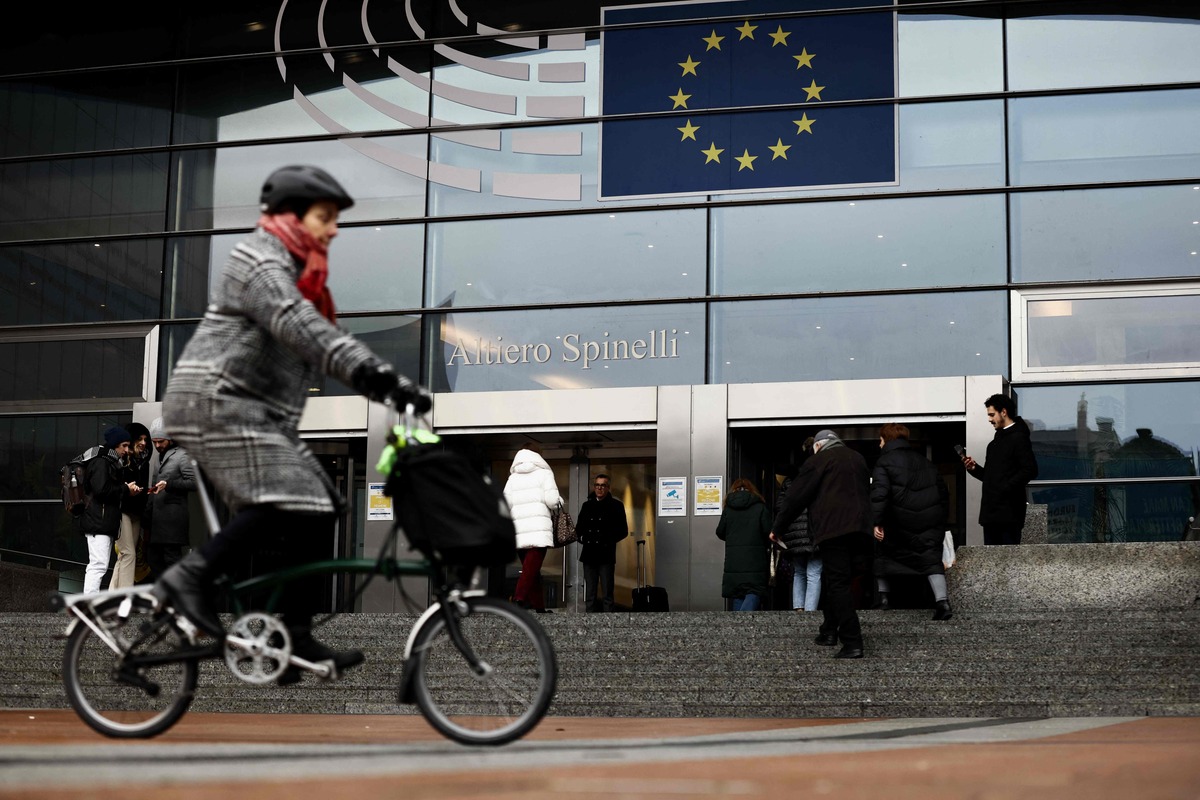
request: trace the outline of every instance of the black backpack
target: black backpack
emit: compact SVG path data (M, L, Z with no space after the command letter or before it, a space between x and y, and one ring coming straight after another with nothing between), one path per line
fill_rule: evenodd
M78 517L82 515L88 504L89 496L87 489L86 470L88 462L103 455L104 448L100 446L94 446L74 458L60 469L61 494L65 510L74 517Z

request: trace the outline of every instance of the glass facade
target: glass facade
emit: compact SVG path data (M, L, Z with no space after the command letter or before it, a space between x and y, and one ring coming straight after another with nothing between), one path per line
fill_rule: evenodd
M1114 449L1166 441L1190 455L1191 473L1145 467L1167 483L1102 484L1074 483L1035 486L1064 540L1179 538L1137 508L1166 507L1195 472L1195 436L1173 431L1200 391L1194 284L1200 274L1200 13L1183 3L1135 16L1113 2L899 4L817 0L770 4L434 3L248 2L213 11L135 2L119 16L83 10L66 18L33 8L32 37L9 43L0 59L0 410L10 413L0 558L35 546L17 531L60 528L53 465L84 449L149 386L161 392L230 250L256 223L261 180L283 163L319 163L355 195L331 251L331 286L343 322L405 371L443 392L982 375L1016 377L1022 415L1046 422L1035 438L1070 424L1080 394L1138 409L1130 425L1109 412ZM659 96L637 81L610 81L605 58L635 34L649 43L637 54L646 79L671 82ZM604 200L606 178L632 164L641 192ZM854 62L854 32L869 23L885 46ZM676 163L704 177L703 190L677 191ZM630 124L647 135L623 152L615 144ZM770 139L737 138L778 117ZM1098 480L1075 461L1062 480ZM39 473L11 458L45 458ZM350 392L330 381L313 394ZM618 112L636 94L650 104Z

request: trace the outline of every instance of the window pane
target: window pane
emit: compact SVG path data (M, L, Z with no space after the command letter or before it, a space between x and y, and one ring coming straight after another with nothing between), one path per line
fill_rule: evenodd
M1200 188L1188 185L1078 191L1021 193L1013 196L1011 205L1013 236L1013 279L1017 281L1088 280L1153 277L1192 277L1200 270L1197 241L1200 230Z
M175 118L175 139L180 142L206 142L316 135L344 131L377 131L428 126L429 102L427 87L429 50L425 46L389 49L340 52L332 56L337 69L332 71L323 53L286 54L282 71L276 57L191 65L180 71L179 112ZM235 94L225 90L230 84L239 87Z
M1031 300L1028 304L1028 363L1029 367L1130 366L1171 365L1200 363L1200 294L1176 296Z
M1005 279L1004 197L997 196L941 198L917 198L713 209L713 289L718 294L801 292L967 285L981 283L1002 283Z
M1003 33L1001 20L939 15L902 14L898 17L900 95L906 97L984 92L998 92L1003 90Z
M704 210L443 223L430 225L432 267L428 306L499 305L621 299L702 296L705 290L704 263Z
M116 9L111 5L98 3L29 3L21 6L19 17L14 16L9 25L11 31L0 51L0 74L14 74L165 60L175 57L175 34L180 22L178 10L186 7L157 2L130 0Z
M1010 151L1012 179L1015 184L1036 184L1167 179L1200 174L1200 90L1189 90L1015 99L1010 104Z
M185 324L165 325L160 328L159 341L159 349L157 398L161 400L176 363L184 348L198 327L198 323L187 323Z
M204 230L212 228L252 227L260 216L259 199L263 182L274 169L289 164L317 164L330 173L354 197L355 205L340 214L342 222L386 218L422 216L424 212L425 135L411 135L385 138L289 143L183 152L177 156L181 183L176 189L180 204L175 214L177 230Z
M169 143L170 121L174 79L172 72L165 70L126 70L100 74L57 76L0 83L0 156L10 157L164 145Z
M1095 15L1097 3L1077 3L1078 14L1010 19L1007 28L1009 89L1017 91L1025 90L1195 81L1200 72L1200 25L1190 4L1180 4L1180 17L1133 16L1123 14ZM1126 11L1130 4L1107 4L1116 11ZM1060 14L1072 6L1060 3L1053 6Z
M6 241L155 232L163 230L167 195L167 153L154 153L110 157L69 159L23 163L0 163L0 241Z
M711 383L737 383L998 374L1007 372L1008 332L1005 294L1001 292L965 292L922 295L846 297L713 303Z
M17 402L95 398L142 398L145 339L139 338L89 339L70 341L17 342L0 343L0 402Z
M162 239L136 240L0 247L0 325L26 325L154 319L159 316L163 255Z
M417 380L420 372L421 336L421 319L417 316L389 316L360 318L338 319L340 325L359 338L379 356L394 366L397 372ZM320 376L310 391L310 396L358 396L358 392L334 379Z
M1049 543L1130 542L1180 541L1187 530L1189 518L1197 516L1200 483L1071 485L1036 487L1031 488L1031 502L1047 505Z
M458 313L430 316L430 385L437 391L483 391L617 387L693 384L704 383L704 312L701 304Z
M1023 386L1018 389L1019 411L1032 428L1032 439L1039 466L1039 480L1065 480L1074 478L1195 476L1200 447L1200 382L1148 382L1123 384L1077 384L1066 386Z
M72 458L92 446L103 443L103 432L111 426L127 424L133 418L127 413L53 416L41 415L0 416L0 500L58 499L60 495L59 469ZM52 509L63 517L67 516L59 504ZM78 531L74 529L73 536L80 538ZM9 529L5 525L0 530L7 533Z

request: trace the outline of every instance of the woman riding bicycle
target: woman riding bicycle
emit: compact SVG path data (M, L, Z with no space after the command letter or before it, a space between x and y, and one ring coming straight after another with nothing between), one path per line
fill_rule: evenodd
M273 172L262 187L259 226L234 248L199 327L178 360L163 399L163 418L174 439L197 461L233 515L212 539L167 570L154 590L203 631L221 640L225 633L214 608L213 579L252 559L257 573L306 561L316 545L331 542L334 523L344 504L320 463L299 437L298 424L316 373L336 377L373 401L396 397L424 412L431 406L429 394L390 366L337 324L333 301L327 285L327 247L337 232L337 216L354 201L330 174L313 166L286 166ZM332 660L339 671L362 662L361 651L334 651L312 638L311 620L320 609L322 577L290 583L282 602L282 619L291 634L294 654L309 661ZM299 681L299 670L290 666L278 683Z

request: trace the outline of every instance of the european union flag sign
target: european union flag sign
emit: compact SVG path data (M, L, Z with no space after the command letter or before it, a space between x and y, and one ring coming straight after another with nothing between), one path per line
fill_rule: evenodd
M896 107L892 102L840 106L812 105L832 101L890 99L895 96L895 19L892 11L816 16L756 18L752 15L802 10L805 0L747 0L743 2L681 3L604 9L604 24L680 20L680 25L604 31L602 41L602 110L605 115L676 111L668 116L602 122L599 195L603 199L893 183L897 182ZM747 19L707 22L704 18L744 15Z

